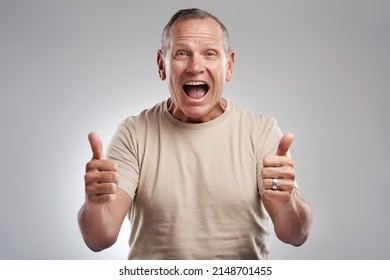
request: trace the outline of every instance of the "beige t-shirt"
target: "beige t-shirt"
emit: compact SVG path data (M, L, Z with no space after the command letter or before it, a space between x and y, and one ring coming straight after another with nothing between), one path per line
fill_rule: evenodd
M119 166L119 187L129 194L133 201L129 214L131 226L129 259L266 259L269 252L268 245L268 214L264 208L260 197L263 192L261 173L263 157L268 154L275 153L282 134L274 119L266 115L259 115L228 101L226 111L219 117L209 122L198 124L183 123L173 117L167 109L167 100L133 117L129 117L120 124L110 144L108 151L108 158L117 162Z

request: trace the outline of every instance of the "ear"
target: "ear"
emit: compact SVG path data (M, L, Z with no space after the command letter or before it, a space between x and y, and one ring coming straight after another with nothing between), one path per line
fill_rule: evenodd
M165 68L164 57L162 51L163 50L159 50L157 54L157 59L158 71L160 79L163 81L166 79L166 73Z
M226 77L226 81L230 81L232 78L234 66L235 53L234 51L230 51L228 55L227 62Z

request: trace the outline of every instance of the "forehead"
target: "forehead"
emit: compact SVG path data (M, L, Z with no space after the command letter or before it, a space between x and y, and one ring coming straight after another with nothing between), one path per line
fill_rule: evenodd
M218 44L223 44L223 33L221 28L219 24L214 20L210 18L206 19L196 19L182 20L175 22L171 28L170 33L170 39L173 45L180 42L182 43L190 41L205 41L212 42Z

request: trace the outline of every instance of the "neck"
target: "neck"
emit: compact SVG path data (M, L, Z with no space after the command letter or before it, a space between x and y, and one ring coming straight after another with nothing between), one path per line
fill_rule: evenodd
M168 110L174 118L186 123L204 123L212 120L215 119L224 113L226 109L227 105L227 100L223 98L221 98L219 103L216 104L206 116L198 118L193 118L190 116L184 114L172 100L171 97L168 101Z

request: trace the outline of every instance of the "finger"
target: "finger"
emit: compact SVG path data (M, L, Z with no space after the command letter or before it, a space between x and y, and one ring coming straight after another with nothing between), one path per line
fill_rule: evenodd
M103 171L112 171L116 172L118 170L118 166L114 161L110 160L97 160L93 159L87 163L86 166L86 172Z
M264 157L263 162L263 167L276 167L289 166L294 167L294 162L290 157L284 156L268 155Z
M86 188L86 192L89 198L90 197L104 195L106 195L115 194L117 185L114 183L108 183L98 184L96 183L91 185Z
M263 179L270 179L274 178L281 179L290 179L294 180L295 178L295 173L294 168L293 168L290 166L285 166L281 167L267 167L262 169L261 171L261 175Z
M99 195L89 196L88 199L89 202L95 204L95 205L99 204L102 205L110 202L115 201L116 197L116 194L103 194Z
M104 158L103 152L103 148L102 143L99 136L94 132L90 132L92 133L89 133L88 137L93 155L92 158L93 159L98 159L100 160Z
M280 156L286 156L287 154L294 137L292 133L288 133L284 134L279 143L278 149L276 154Z
M294 186L294 181L289 179L278 179L276 183L277 183L277 191L285 191L290 192L293 190ZM263 181L263 185L264 189L269 190L274 190L273 187L273 180L271 179L264 179Z
M118 176L116 172L87 172L84 177L86 185L88 186L88 185L96 183L111 183L118 184Z
M291 200L292 192L282 191L277 191L271 190L267 189L269 190L265 190L264 195L263 193L262 199L265 204L266 202L268 206L270 203L274 205L276 201L282 202L283 203L287 202Z

